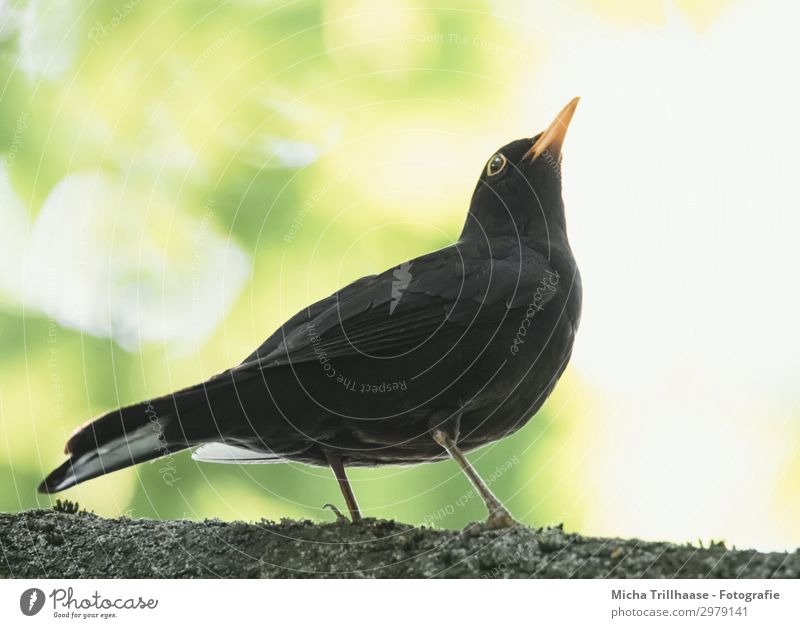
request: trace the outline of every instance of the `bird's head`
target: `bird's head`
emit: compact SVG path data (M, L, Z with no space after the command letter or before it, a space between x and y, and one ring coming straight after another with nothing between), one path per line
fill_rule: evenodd
M549 240L567 237L561 188L561 151L567 129L579 100L574 97L545 130L534 137L517 140L506 145L492 155L484 167L473 195L462 238L483 238L499 236L529 236Z

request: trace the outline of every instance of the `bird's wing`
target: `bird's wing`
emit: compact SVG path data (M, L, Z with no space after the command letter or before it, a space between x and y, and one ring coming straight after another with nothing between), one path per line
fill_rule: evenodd
M531 249L517 245L492 249L492 260L484 255L475 255L457 245L417 258L380 274L362 278L298 313L278 330L237 368L237 372L319 360L323 356L329 358L361 354L372 355L396 354L406 348L417 347L446 326L463 326L500 320L513 308L527 306L536 290L553 272L546 259ZM552 298L554 290L544 290L538 303L543 304Z

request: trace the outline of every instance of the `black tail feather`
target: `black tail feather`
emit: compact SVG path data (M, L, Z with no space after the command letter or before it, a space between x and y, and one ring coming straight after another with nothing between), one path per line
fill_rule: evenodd
M95 420L76 431L66 444L65 452L71 457L47 476L37 489L43 493L54 493L107 473L179 451L189 446L182 435L173 398L171 396L118 409Z

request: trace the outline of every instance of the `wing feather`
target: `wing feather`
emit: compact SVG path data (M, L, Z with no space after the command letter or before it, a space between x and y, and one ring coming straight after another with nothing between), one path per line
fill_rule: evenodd
M418 346L443 329L499 321L512 309L526 306L537 287L551 270L545 258L530 248L510 248L502 258L494 249L492 262L484 256L466 254L455 245L408 262L401 269L390 269L383 273L362 278L298 313L278 330L255 352L248 357L237 370L262 369L317 360L323 351L328 358L362 354L377 355ZM554 293L547 291L539 303L546 303Z

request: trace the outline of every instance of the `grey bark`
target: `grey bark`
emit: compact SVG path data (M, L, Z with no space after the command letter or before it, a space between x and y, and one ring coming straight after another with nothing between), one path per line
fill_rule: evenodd
M0 577L37 578L145 577L166 578L222 577L227 578L287 577L507 578L528 577L555 578L737 578L800 577L800 551L789 553L764 553L726 548L722 542L709 547L647 542L634 539L591 538L564 532L560 527L535 530L523 527L499 531L487 530L478 525L459 531L418 528L390 521L368 520L358 524L340 523L320 524L307 521L292 521L248 523L207 520L202 522L131 519L105 519L92 514L35 510L17 514L0 514Z

